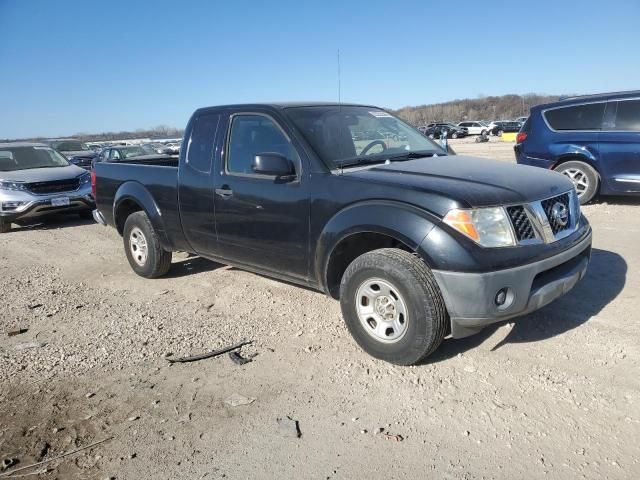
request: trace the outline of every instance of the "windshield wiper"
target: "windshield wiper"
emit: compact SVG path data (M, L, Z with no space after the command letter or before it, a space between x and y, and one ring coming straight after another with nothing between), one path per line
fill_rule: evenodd
M447 154L443 152L439 153L434 151L414 151L399 154L386 156L381 154L379 154L374 157L355 157L344 161L340 163L339 168L358 166L368 164L375 164L399 161L404 161L412 159L431 157L435 155L444 156Z
M446 155L444 152L440 154L436 152L421 152L415 151L413 152L409 152L401 154L390 156L389 155L388 160L393 161L405 161L413 159L432 157L435 155L442 156Z
M356 157L342 162L337 166L340 168L350 167L368 164L383 163L388 159L384 158L378 157L373 158L369 157Z

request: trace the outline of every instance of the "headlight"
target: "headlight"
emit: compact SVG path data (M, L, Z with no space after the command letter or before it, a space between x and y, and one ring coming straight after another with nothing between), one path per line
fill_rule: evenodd
M79 184L81 185L85 185L90 183L91 181L91 176L89 172L86 172L79 177Z
M9 190L22 190L20 191L26 190L25 184L21 182L17 182L5 181L0 180L0 189Z
M455 209L448 212L443 221L448 225L470 238L480 245L486 247L496 247L515 246L516 242L510 222L504 208L500 207L491 207L489 208L467 209Z

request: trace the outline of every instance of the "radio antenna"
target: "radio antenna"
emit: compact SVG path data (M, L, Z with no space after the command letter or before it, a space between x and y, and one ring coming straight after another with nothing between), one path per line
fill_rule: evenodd
M340 58L340 50L338 47L337 54L337 64L338 84L338 104L341 104L341 79Z

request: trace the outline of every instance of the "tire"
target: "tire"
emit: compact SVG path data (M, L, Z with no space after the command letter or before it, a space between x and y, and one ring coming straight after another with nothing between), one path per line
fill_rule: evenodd
M486 135L487 133L487 131L486 130L482 130L480 134L482 136Z
M499 137L503 137L502 136L504 132L501 130L500 129L497 133L498 138Z
M8 221L4 219L0 218L0 233L8 233L11 229L11 222Z
M568 161L560 165L554 170L565 175L572 181L576 190L581 205L588 203L597 195L599 188L599 174L588 164L581 161Z
M127 219L124 226L123 237L125 252L130 265L134 272L145 278L155 278L163 276L169 271L171 264L172 252L162 249L157 235L152 225L145 212L140 211L131 214Z
M454 132L455 133L452 133L451 137L452 139L456 139L458 138L458 134Z
M442 342L447 332L449 317L439 288L430 270L421 259L406 251L388 248L371 251L356 258L347 268L342 278L340 289L341 308L348 330L361 348L373 357L400 365L415 364L433 352ZM389 316L390 320L380 321L380 311ZM372 309L370 313L364 312L368 308Z

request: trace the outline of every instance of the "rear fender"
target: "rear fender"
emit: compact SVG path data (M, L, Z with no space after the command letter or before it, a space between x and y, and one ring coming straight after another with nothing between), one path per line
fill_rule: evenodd
M552 155L556 160L552 168L555 169L560 164L570 160L578 160L589 164L597 171L599 170L597 166L597 150L589 145L584 145L569 143L565 144L556 144L551 146L550 148Z
M113 214L114 222L119 233L122 235L123 231L124 220L117 217L125 212L119 213L120 208L124 203L129 201L138 205L147 215L160 241L162 247L166 250L171 251L172 247L167 236L165 222L160 209L150 192L139 182L129 181L122 184L117 191L114 200Z

